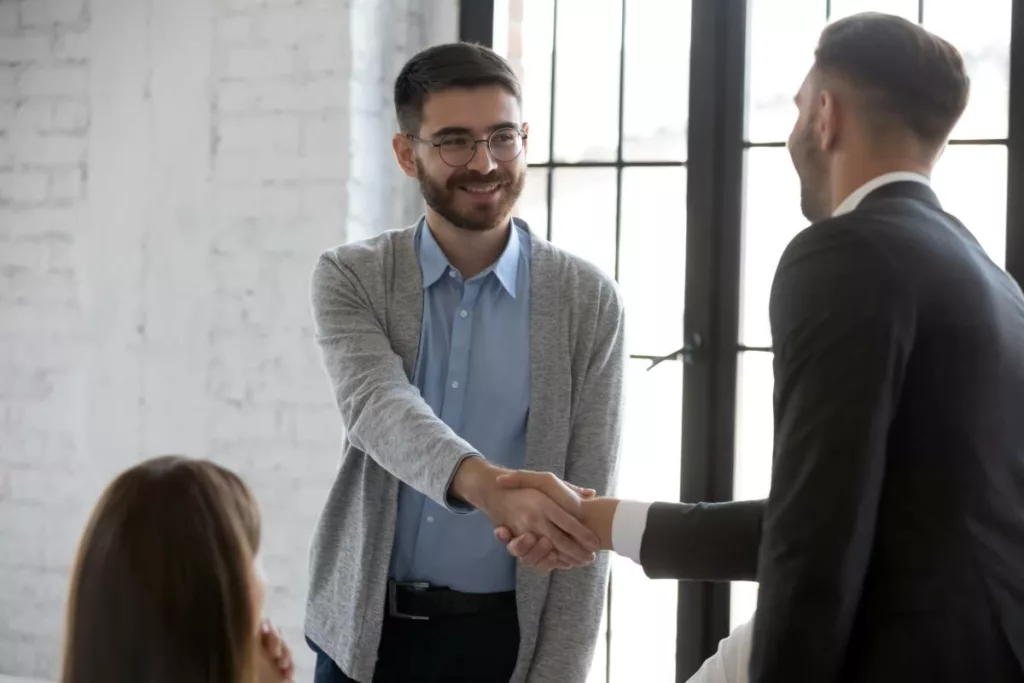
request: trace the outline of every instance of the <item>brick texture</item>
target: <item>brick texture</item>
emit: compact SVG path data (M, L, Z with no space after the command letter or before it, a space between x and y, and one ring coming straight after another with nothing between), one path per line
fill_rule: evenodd
M88 153L89 67L85 58L68 59L55 49L60 35L86 27L83 2L36 2L0 2L0 198L0 386L0 509L0 657L0 672L53 677L58 660L68 573L83 519L95 494L87 477L78 476L83 452L76 426L82 403L88 332L82 313L82 276L75 258L86 200L85 171ZM62 125L55 124L58 110Z
M323 247L407 224L421 211L415 187L396 170L391 151L391 82L405 58L429 43L455 39L458 0L181 0L143 4L130 0L0 0L0 587L0 674L57 680L68 575L82 526L100 491L118 471L144 457L172 451L209 456L237 470L252 486L262 503L265 525L262 553L269 578L267 613L284 628L300 663L297 680L311 680L312 660L302 640L309 540L337 463L341 428L311 335L308 296L310 270Z

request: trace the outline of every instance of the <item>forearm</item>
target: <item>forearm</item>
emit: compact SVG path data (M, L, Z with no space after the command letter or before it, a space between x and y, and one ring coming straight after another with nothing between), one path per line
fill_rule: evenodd
M360 282L342 265L325 254L314 271L311 294L316 340L320 348L323 365L332 387L348 440L392 475L440 503L445 505L449 485L458 466L467 455L477 453L472 445L461 438L434 414L410 380L402 359L393 349L382 322Z
M681 580L727 581L754 581L757 575L764 501L735 501L723 503L655 503L649 510L641 548L641 560L645 573L652 578L667 578Z
M764 501L745 501L717 504L653 503L604 498L583 501L583 522L598 536L602 549L611 550L644 566L645 572L652 578L671 578L683 580L752 580L756 578L758 552Z
M436 416L409 382L374 383L373 378L366 378L364 386L345 394L345 388L339 389L339 407L348 440L399 480L421 492L443 505L449 505L449 490L462 463L479 454L472 445L460 437ZM374 394L366 397L360 396L364 392Z

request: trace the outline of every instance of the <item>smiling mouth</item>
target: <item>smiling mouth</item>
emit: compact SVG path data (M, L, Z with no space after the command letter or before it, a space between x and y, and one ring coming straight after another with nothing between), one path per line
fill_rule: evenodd
M487 184L460 185L459 189L473 194L484 195L492 194L500 188L501 184L499 183L490 183Z

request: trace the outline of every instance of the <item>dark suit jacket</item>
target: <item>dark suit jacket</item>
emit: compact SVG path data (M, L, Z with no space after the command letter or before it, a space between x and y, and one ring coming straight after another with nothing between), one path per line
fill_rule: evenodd
M651 509L640 553L649 576L717 580L756 579L760 584L750 671L752 683L1024 682L1024 297L1015 281L993 264L963 225L941 210L934 193L922 184L902 181L875 190L854 212L815 224L795 238L782 257L773 286L770 309L775 355L775 445L771 492L766 501L691 506L659 504Z

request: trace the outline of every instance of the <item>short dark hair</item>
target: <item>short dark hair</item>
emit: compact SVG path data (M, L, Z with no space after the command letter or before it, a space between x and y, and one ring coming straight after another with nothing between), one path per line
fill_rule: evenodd
M415 134L421 126L423 107L428 95L454 88L473 88L496 85L504 88L521 103L522 92L518 77L507 61L491 49L475 43L459 42L430 47L413 56L404 66L395 81L394 98L397 119L401 130L406 133Z
M961 54L953 45L916 24L900 17L867 11L839 20L826 27L821 35L815 54L815 69L824 75L846 81L863 95L863 111L880 132L892 128L894 123L900 124L926 144L938 147L944 143L965 109L969 97L970 83Z

